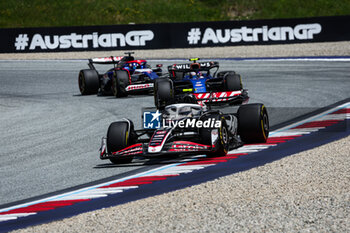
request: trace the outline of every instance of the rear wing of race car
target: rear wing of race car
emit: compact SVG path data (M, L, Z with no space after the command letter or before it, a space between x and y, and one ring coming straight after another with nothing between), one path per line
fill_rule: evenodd
M110 56L110 57L94 58L88 60L92 63L99 64L115 64L120 63L118 62L124 58L124 56Z
M171 72L173 71L178 72L184 72L199 71L197 70L203 71L207 71L213 68L218 68L219 66L219 62L211 61L207 61L209 62L188 63L184 64L175 64L168 66L168 71ZM195 65L197 66L194 66Z
M121 62L122 61L130 61L134 60L134 57L130 55L134 53L135 52L125 52L126 56L111 56L107 57L93 58L89 59L89 61L88 65L90 68L91 69L95 69L94 64L111 64L115 65Z
M87 60L89 61L88 65L90 68L91 69L95 69L94 64L114 64L114 65L119 63L124 57L125 56L109 56L111 57L106 57L94 58Z
M175 64L168 66L168 71L170 75L171 78L177 79L181 80L183 77L185 73L193 71L197 72L198 71L208 71L214 68L218 69L215 72L219 69L219 62L209 61L207 62L202 62L196 63L198 62L183 64Z

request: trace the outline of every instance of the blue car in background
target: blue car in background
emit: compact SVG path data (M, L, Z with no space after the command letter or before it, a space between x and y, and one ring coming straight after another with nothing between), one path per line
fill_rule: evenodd
M198 62L199 58L189 59L193 63L181 64L174 64L168 67L169 75L165 78L158 79L155 83L154 92L154 97L155 105L158 109L162 109L167 105L177 103L197 103L202 105L207 104L222 104L239 105L248 102L249 99L247 90L243 89L243 87L240 75L233 71L222 71L218 72L219 68L219 63L214 61L202 62Z
M152 68L148 65L146 60L136 59L130 55L134 53L128 51L125 56L116 57L116 56L89 59L88 65L90 69L86 69L80 70L78 78L79 89L82 95L98 94L101 95L112 95L116 97L125 97L129 94L142 93L147 93L153 91L155 80L159 78L162 74L161 64L157 65L157 68ZM103 74L99 74L94 65L95 64L113 64L114 67L110 69Z

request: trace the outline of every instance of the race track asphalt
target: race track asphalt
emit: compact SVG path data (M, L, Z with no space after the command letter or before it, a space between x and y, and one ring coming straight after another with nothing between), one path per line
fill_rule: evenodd
M77 77L79 70L87 68L86 61L78 60L43 60L29 61L0 61L0 188L0 206L25 199L58 191L102 179L129 174L159 166L156 162L145 166L143 160L120 166L111 165L108 160L102 161L98 156L101 137L105 135L110 122L126 117L134 121L136 129L141 127L141 107L153 107L153 97L144 95L132 96L121 99L116 99L109 96L81 96L78 88ZM349 71L350 61L293 61L265 60L251 61L220 60L220 70L234 70L242 75L244 87L248 89L251 103L258 102L265 103L269 112L271 127L349 97L350 77ZM162 63L166 66L172 63L181 63L187 61L165 61L149 60L150 65ZM98 69L102 71L108 68L99 65Z

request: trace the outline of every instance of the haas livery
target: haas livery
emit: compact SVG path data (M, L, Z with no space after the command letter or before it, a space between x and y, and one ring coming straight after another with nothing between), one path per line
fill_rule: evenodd
M107 132L107 136L102 138L102 144L100 150L100 159L108 159L115 164L131 162L135 156L152 157L171 154L178 155L194 155L205 154L208 156L225 156L229 150L240 147L245 143L262 143L266 142L269 132L269 124L267 110L263 104L249 104L241 105L236 113L223 113L218 110L213 110L204 105L185 103L167 105L158 115L159 111L155 112L152 120L163 118L163 122L179 122L166 125L161 125L157 128L146 128L135 131L133 122L128 119L124 119L111 123ZM185 121L194 123L186 125Z

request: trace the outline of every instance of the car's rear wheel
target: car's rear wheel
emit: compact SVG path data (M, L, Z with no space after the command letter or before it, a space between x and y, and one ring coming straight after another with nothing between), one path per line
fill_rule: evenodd
M111 153L116 152L125 148L133 144L132 136L134 133L134 128L132 123L130 120L130 130L129 127L129 123L125 121L126 122L115 122L111 123L108 129L107 134L107 149L108 153ZM110 161L115 164L117 164L128 163L132 161L133 157L117 157L113 158L110 158Z
M269 133L269 123L268 114L266 108L263 104L246 104L248 105L243 105L239 107L237 114L238 114L238 133L242 141L246 143L266 143Z
M112 83L111 87L112 93L115 97L119 98L120 97L126 97L128 94L126 90L126 88L129 84L130 83L129 79L129 75L127 71L119 70L117 71L116 71L114 76L112 79Z
M242 90L243 88L241 78L242 77L238 74L227 73L224 77L224 87L226 91L235 91Z
M83 95L97 94L99 87L99 77L97 71L92 69L84 69L79 72L78 81L80 93Z
M164 108L167 104L173 100L174 96L174 92L173 90L171 81L167 79L158 79L160 80L156 80L154 87L154 98L155 106L159 109L160 109Z

